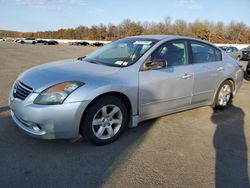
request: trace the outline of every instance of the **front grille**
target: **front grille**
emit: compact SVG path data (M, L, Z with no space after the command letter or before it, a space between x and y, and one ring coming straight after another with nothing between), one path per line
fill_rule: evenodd
M25 100L29 94L33 92L33 89L30 87L19 81L17 81L14 87L13 94L14 98L19 98L17 99Z

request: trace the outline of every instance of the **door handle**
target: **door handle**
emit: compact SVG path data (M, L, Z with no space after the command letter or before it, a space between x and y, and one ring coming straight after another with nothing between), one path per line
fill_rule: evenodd
M217 71L223 72L224 70L224 68L223 67L219 67L218 69L217 67Z
M185 74L181 77L184 79L189 79L193 76L189 74Z

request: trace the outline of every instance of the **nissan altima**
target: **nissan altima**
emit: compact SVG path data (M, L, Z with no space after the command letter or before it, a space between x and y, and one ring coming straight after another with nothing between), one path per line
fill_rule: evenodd
M47 139L74 138L82 134L91 144L101 145L113 142L121 135L126 127L135 127L142 121L189 109L208 105L218 109L222 109L229 105L242 84L243 76L243 71L240 64L235 60L229 57L224 51L205 41L187 37L161 35L146 35L125 38L111 43L88 55L77 59L65 60L38 66L28 70L20 75L15 82L10 92L9 102L12 117L17 126L29 135L39 138Z

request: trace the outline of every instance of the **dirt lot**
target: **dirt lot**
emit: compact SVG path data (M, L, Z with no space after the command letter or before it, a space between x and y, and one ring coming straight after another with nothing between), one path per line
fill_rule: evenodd
M8 93L12 84L18 75L29 67L56 60L81 56L96 49L92 47L79 47L63 45L55 46L31 45L25 45L2 42L0 46L0 174L0 187L124 187L244 187L249 187L249 158L250 154L248 148L250 144L250 104L249 100L250 94L250 82L245 81L240 91L234 101L233 106L221 112L215 112L209 107L204 107L171 115L141 123L137 128L127 130L119 140L112 144L100 147L90 145L84 140L74 143L67 140L56 140L52 141L40 140L29 137L16 127L10 117L8 106Z

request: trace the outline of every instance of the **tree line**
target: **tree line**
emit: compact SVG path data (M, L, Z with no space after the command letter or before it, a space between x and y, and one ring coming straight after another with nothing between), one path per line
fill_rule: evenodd
M187 22L183 19L179 19L172 22L170 17L166 17L163 21L159 22L136 22L129 19L124 19L121 23L117 25L111 24L103 25L105 24L94 25L89 27L82 25L76 28L62 29L55 31L30 32L16 33L12 33L13 37L27 38L25 37L60 39L68 39L91 40L114 40L128 36L147 34L159 34L176 35L189 36L198 38L216 43L250 43L250 27L242 22L232 21L228 24L224 24L223 22L219 21L220 22L203 21L197 20L193 22Z

